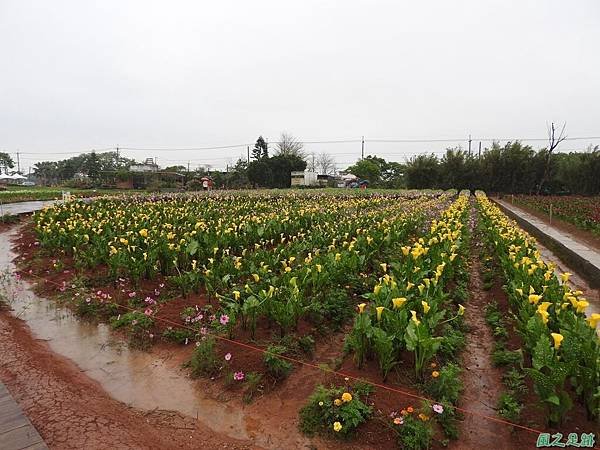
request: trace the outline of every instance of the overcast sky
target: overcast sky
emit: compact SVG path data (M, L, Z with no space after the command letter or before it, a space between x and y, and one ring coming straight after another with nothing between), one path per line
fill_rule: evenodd
M600 2L596 0L406 1L308 0L284 1L168 1L0 0L0 151L22 152L22 168L39 161L68 157L60 153L118 146L155 149L246 144L261 134L273 142L285 130L304 140L367 139L366 152L401 161L412 152L439 151L452 143L372 143L368 139L462 139L465 147L467 136L491 138L545 137L547 121L566 122L569 136L600 136ZM234 161L245 149L199 150L125 150L123 154L140 159L157 155L160 165L209 163L223 168L228 160ZM341 144L312 144L308 150L333 153L341 166L360 157L360 142ZM584 147L598 139L565 142L562 149Z

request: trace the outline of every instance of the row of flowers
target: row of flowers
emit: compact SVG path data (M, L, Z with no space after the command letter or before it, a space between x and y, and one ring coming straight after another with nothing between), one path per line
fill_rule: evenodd
M382 263L380 269L382 273L372 292L363 296L370 302L359 305L352 332L348 338L347 344L354 353L359 368L366 358L372 355L376 357L384 378L400 361L400 353L406 349L414 354L415 372L418 379L422 378L423 372L438 350L443 338L435 335L440 332L440 326L456 319L464 313L464 305L450 303L444 289L449 281L453 279L463 231L468 213L469 195L461 195L442 215L439 220L434 220L428 234L412 244L401 247L401 251L390 264Z
M481 192L477 192L477 201L482 224L488 241L499 259L506 281L506 287L511 309L515 315L517 329L522 339L525 349L531 357L531 367L524 369L533 381L536 393L548 409L550 423L559 423L572 406L574 398L584 404L590 417L600 419L600 341L596 329L600 314L591 314L588 318L585 313L589 304L581 291L573 290L569 284L570 273L556 274L554 265L544 262L533 238L521 229Z

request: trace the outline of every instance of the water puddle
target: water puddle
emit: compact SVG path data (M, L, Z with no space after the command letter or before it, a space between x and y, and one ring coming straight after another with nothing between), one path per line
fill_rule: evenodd
M148 410L156 409L177 411L185 415L196 418L215 431L240 439L248 439L243 409L209 398L203 394L180 368L178 363L171 360L169 352L154 351L147 352L130 349L112 333L107 325L82 322L69 310L37 296L28 282L23 280L17 282L11 274L15 268L12 262L16 255L11 249L11 240L19 233L17 228L0 233L0 270L5 274L0 281L0 292L10 303L13 315L25 321L36 338L47 341L53 351L70 359L91 378L95 380L114 398L133 407Z

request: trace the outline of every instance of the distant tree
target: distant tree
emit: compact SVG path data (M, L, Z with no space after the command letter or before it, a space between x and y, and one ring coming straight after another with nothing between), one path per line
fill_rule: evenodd
M97 155L95 151L92 151L89 156L85 162L80 168L80 169L86 172L89 178L96 180L99 178L102 168L100 160Z
M290 155L279 155L271 157L267 160L270 167L271 175L271 181L269 187L278 188L289 188L291 185L291 171L305 171L307 164L299 155L288 154Z
M264 139L261 134L257 140L252 151L253 158L258 161L264 158L268 158L269 157L268 152L268 145Z
M544 169L543 174L537 189L537 193L540 194L545 184L548 180L549 174L550 173L551 159L553 152L567 137L565 133L566 123L564 123L558 136L556 136L556 130L553 121L549 127L548 125L548 147L546 151L544 163Z
M335 161L333 157L329 154L325 152L323 152L318 155L316 162L316 165L320 174L327 175L333 174L335 171Z
M0 152L0 174L3 170L6 174L8 170L8 168L13 168L14 166L14 162L12 158L9 154L4 152Z
M164 168L163 171L166 172L187 172L187 167L182 165L176 165L172 166L169 166Z
M303 150L303 144L292 135L286 132L282 132L280 136L279 140L276 144L275 156L295 156L300 158L304 160L306 158L306 154Z
M272 176L270 167L267 161L263 159L259 159L249 163L247 169L247 174L249 182L255 187L269 187L272 181Z
M35 177L44 185L53 183L58 181L58 171L57 162L47 161L45 162L39 162L34 165L33 170Z
M437 158L433 153L429 155L420 155L412 157L406 164L406 181L408 188L416 189L433 188L437 188L439 185L439 162Z
M404 164L390 161L385 163L384 167L382 168L381 179L383 183L384 187L391 188L401 188L405 187L405 171L406 169Z
M372 185L376 184L380 181L381 173L381 169L380 165L377 161L372 158L367 157L367 158L358 161L353 165L347 168L347 171L351 173L359 178L368 180Z

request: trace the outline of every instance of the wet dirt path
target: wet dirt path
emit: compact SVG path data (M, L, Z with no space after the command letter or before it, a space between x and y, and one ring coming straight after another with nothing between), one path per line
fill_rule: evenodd
M248 444L214 433L198 421L173 412L155 411L146 412L129 407L111 398L98 383L89 378L71 361L53 352L45 341L34 338L22 321L11 316L8 311L1 311L0 316L0 346L2 353L0 364L0 377L42 436L51 449L190 449L199 447L215 449L220 448L241 449L252 448Z
M463 372L462 377L464 389L459 406L473 412L478 415L466 414L460 426L458 441L451 444L450 448L458 450L469 449L487 449L508 450L514 448L510 444L510 428L505 425L478 416L482 415L497 417L495 407L503 387L500 370L494 367L491 360L491 355L493 351L494 338L485 320L485 306L492 300L491 295L483 289L483 281L481 276L480 243L474 228L474 223L477 219L477 210L471 209L471 220L472 235L469 266L470 272L469 292L470 296L466 306L465 321L469 328L466 347L463 351L462 362Z

